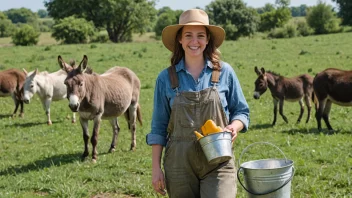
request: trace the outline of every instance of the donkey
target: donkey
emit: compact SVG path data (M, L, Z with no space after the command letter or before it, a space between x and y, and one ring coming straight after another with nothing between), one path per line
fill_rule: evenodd
M22 91L24 82L25 80L25 76L21 70L15 69L9 69L0 72L0 97L4 97L11 96L14 101L15 105L15 109L11 117L15 117L19 106L20 104L20 117L24 117L23 98Z
M53 101L58 101L66 98L66 87L63 81L67 78L67 73L61 70L51 73L45 71L39 73L37 68L36 70L28 73L24 68L23 70L26 75L23 91L24 97L24 103L29 104L31 99L36 92L40 99L46 114L47 118L47 124L52 126L52 122L50 116L50 106ZM72 119L72 123L76 123L75 113L73 113ZM74 62L70 63L74 65Z
M318 130L322 132L321 122L321 118L323 118L327 127L329 131L334 131L329 121L329 115L331 108L332 103L342 106L352 106L352 70L349 71L332 68L328 68L321 72L316 75L313 81L313 86L316 97L318 101L317 110L315 115L317 122Z
M77 68L68 67L66 63L59 66L68 73L65 83L67 90L67 97L69 101L69 108L74 112L79 112L81 125L83 130L84 150L82 157L83 160L89 155L88 146L89 135L88 130L88 120L94 120L93 133L91 138L92 148L92 159L95 163L97 159L97 147L100 124L102 119L107 119L109 120L113 130L112 142L110 146L109 152L115 152L115 146L120 129L117 117L124 114L132 135L131 145L130 149L135 151L136 145L136 119L142 126L141 112L139 103L140 87L140 81L136 75L130 69L123 67L114 67L100 75L95 73L91 74L85 73L85 70L90 69L87 67L88 59L86 55L84 55L83 59ZM59 55L58 60L64 62Z
M277 113L277 105L279 102L279 112L282 117L287 124L288 122L287 117L283 114L283 110L284 100L291 102L299 101L300 107L300 114L296 123L300 122L304 112L304 102L308 109L308 115L306 121L307 124L309 120L311 112L311 99L313 95L313 87L312 83L314 78L306 74L301 75L291 78L289 78L282 76L270 71L266 72L262 66L260 72L256 66L255 71L258 77L255 82L255 90L253 95L255 99L259 99L262 94L269 88L270 91L273 98L274 108L274 119L272 123L273 127L276 123Z

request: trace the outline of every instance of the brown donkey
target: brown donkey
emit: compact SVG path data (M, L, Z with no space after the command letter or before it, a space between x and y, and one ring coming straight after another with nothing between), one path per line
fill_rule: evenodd
M120 128L118 122L117 117L124 114L131 132L132 133L131 150L135 150L136 146L136 119L142 124L139 102L140 88L140 81L136 75L130 69L123 67L113 67L101 75L93 73L89 74L85 72L88 68L87 65L88 59L86 55L84 55L83 59L77 68L73 68L64 62L60 55L58 59L60 67L68 73L66 80L64 82L67 88L67 97L69 101L69 107L74 112L79 112L81 125L83 130L83 137L85 146L82 158L86 158L89 154L88 147L89 134L88 133L88 120L94 120L93 133L91 138L92 148L92 158L94 163L97 159L97 147L100 124L102 119L108 119L113 129L113 137L109 152L113 152L115 150L115 146Z
M329 115L331 108L332 103L342 106L352 106L352 70L348 71L332 68L328 68L321 72L316 75L313 82L314 91L318 100L318 105L317 110L315 115L317 120L318 130L320 131L322 130L321 123L321 118L323 118L329 131L334 131L329 122Z
M253 95L255 99L259 99L262 94L269 88L270 91L273 98L274 108L274 119L272 123L273 127L275 125L277 116L277 105L279 102L279 112L282 117L287 124L288 122L287 117L283 114L283 110L284 100L291 102L299 101L300 107L300 114L296 123L300 122L304 112L304 102L308 109L308 115L306 120L306 124L309 121L311 112L311 99L313 95L313 87L312 83L314 78L306 74L300 75L296 77L289 78L282 76L270 71L266 72L263 66L260 71L255 66L255 71L258 76L255 82L255 91Z
M12 116L15 117L19 105L21 106L20 109L20 117L23 117L24 113L23 108L23 98L22 91L24 82L26 78L25 74L20 70L16 69L9 69L0 72L0 97L3 97L10 96L13 98L15 105L15 109Z

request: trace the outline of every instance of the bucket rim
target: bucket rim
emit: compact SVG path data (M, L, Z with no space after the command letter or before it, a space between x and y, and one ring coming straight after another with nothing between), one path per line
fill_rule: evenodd
M267 159L253 160L242 163L240 166L241 167L244 169L251 170L269 170L285 168L292 166L293 168L294 162L295 161L286 158L282 159L278 158L270 158L272 159ZM245 164L261 161L270 161L273 160L277 160L287 162L289 162L285 165L280 167L274 168L256 168L246 167L242 165L247 165Z

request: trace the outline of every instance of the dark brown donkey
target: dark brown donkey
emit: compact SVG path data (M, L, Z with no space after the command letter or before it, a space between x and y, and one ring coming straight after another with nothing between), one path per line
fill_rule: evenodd
M16 116L16 113L19 105L21 106L20 113L20 117L23 117L24 113L23 108L23 98L22 91L24 82L26 78L25 74L20 70L16 69L9 69L0 72L0 97L3 97L10 96L13 98L15 105L15 109L12 116Z
M348 71L333 68L329 68L317 74L314 79L313 83L314 91L318 100L318 105L316 113L316 118L319 132L322 130L321 123L321 118L323 118L329 131L334 131L329 122L329 115L331 108L332 103L342 106L352 106L352 70Z
M304 102L308 109L308 115L306 120L306 124L309 121L311 112L311 100L313 92L313 87L312 83L314 78L306 74L301 75L291 78L289 78L282 76L270 71L266 72L263 66L260 71L255 66L255 71L258 76L255 82L255 91L253 95L255 99L259 99L262 94L269 88L270 91L273 98L274 108L274 119L272 123L273 127L275 125L277 116L277 105L279 102L279 112L282 117L287 124L288 122L287 117L283 114L283 110L284 100L291 102L299 101L300 107L300 114L296 123L300 122L304 112Z
M88 147L89 134L88 133L88 120L94 120L93 133L91 138L92 148L92 158L94 163L97 158L97 147L100 124L102 119L108 119L113 129L113 137L109 152L113 152L115 150L115 146L120 128L118 122L117 117L124 114L131 132L132 133L131 150L135 150L136 146L136 119L142 124L139 102L140 88L140 81L136 75L130 69L123 67L114 67L102 74L88 74L84 71L88 69L87 65L88 59L85 55L77 68L73 68L64 62L60 55L58 59L60 67L69 74L64 82L67 88L67 97L69 101L69 107L74 112L79 112L81 125L83 130L83 137L85 146L82 158L86 158L89 154Z

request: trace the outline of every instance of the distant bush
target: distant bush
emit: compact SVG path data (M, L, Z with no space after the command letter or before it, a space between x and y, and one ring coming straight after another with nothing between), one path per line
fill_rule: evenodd
M93 36L91 38L90 42L95 43L105 43L109 41L109 38L107 34L102 34L98 33Z
M28 46L29 45L36 45L38 42L40 33L35 30L32 26L25 24L23 26L16 30L14 34L12 36L12 42L16 45Z
M39 28L40 32L50 32L54 24L54 20L48 18L48 19L39 20Z
M12 35L15 30L15 27L11 21L12 20L10 20L6 18L1 19L0 17L0 37L7 37Z
M52 35L57 41L62 40L65 44L86 43L88 42L89 38L89 37L93 36L95 32L94 30L94 26L92 22L89 22L82 18L76 18L72 16L71 17L67 17L63 19L57 20L53 26L53 31Z
M288 25L287 23L284 27L280 28L276 28L271 30L268 35L269 38L291 38L296 37L298 33L296 24L290 23Z
M314 33L314 31L308 24L306 20L299 20L295 22L296 26L297 26L297 30L299 34L299 35L304 36L308 36Z
M343 29L339 27L340 22L337 18L335 13L332 11L332 7L331 5L327 5L324 3L320 1L319 0L317 5L312 7L308 10L306 18L309 25L311 27L314 29L315 34L323 34L339 32Z

